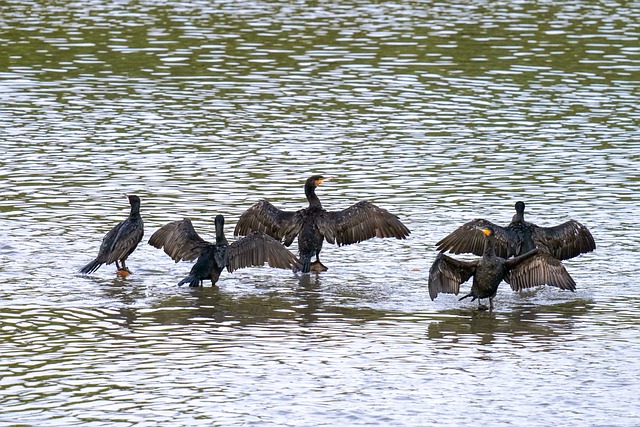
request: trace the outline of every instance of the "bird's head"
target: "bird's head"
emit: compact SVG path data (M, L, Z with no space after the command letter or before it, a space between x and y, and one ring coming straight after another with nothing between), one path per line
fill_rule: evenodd
M306 185L315 188L317 187L325 181L327 181L331 179L331 177L325 178L324 176L320 175L314 175L310 177L306 180Z
M140 202L140 198L137 196L136 195L124 194L128 199L128 200L131 205L138 204L139 206Z
M520 201L517 201L515 205L515 208L516 212L521 214L523 213L525 209L525 205L524 202Z

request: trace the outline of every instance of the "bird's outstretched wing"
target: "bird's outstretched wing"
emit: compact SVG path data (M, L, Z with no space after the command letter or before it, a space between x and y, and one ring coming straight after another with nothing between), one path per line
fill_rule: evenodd
M128 219L120 223L104 236L102 245L99 252L105 251L106 258L105 263L109 264L127 257L135 249L142 238L144 233L142 221L136 222Z
M549 252L556 258L560 260L564 260L572 258L584 253L590 252L596 249L596 245L593 237L587 227L574 220L570 220L557 226L551 227L545 227L533 226L533 237L534 241L538 247L545 249Z
M504 280L510 284L511 288L515 291L542 285L548 285L557 287L561 289L574 291L576 288L576 284L563 265L560 261L541 249L535 249L525 254L505 261L505 266L506 272Z
M246 236L230 244L227 250L227 270L230 272L241 268L253 266L263 266L266 262L270 267L288 269L295 271L300 270L301 265L298 259L278 241L263 232L255 231Z
M463 261L452 258L440 252L437 256L431 267L429 272L428 285L430 298L434 300L439 293L451 293L456 295L459 293L460 285L468 280L475 272L478 261Z
M484 219L475 219L464 224L436 243L437 250L441 252L449 252L454 254L469 253L481 256L483 254L486 237L481 230L487 227L493 228L495 239L495 254L503 259L513 254L514 249L510 247L512 240L509 230L496 224Z
M197 259L203 252L211 244L200 237L195 230L190 219L186 218L182 220L170 222L159 229L150 237L149 244L159 249L164 247L164 252L172 258L176 263L183 260L190 261Z
M246 236L255 231L261 231L280 241L284 240L286 246L290 245L298 234L302 225L302 221L300 211L296 212L292 212L284 211L275 207L268 201L263 199L258 202L245 211L240 217L234 230L234 236Z
M394 215L370 202L362 201L340 211L328 212L320 217L317 224L320 231L329 243L337 243L339 246L361 242L375 237L405 239L410 233L409 229Z

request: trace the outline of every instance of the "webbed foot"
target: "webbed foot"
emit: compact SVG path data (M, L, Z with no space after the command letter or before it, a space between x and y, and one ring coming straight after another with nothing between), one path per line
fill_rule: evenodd
M132 272L126 267L122 268L119 268L116 272L117 275L122 277L126 277L132 274Z
M318 273L321 272L329 270L327 269L329 268L325 266L318 260L311 263L310 267L310 271Z

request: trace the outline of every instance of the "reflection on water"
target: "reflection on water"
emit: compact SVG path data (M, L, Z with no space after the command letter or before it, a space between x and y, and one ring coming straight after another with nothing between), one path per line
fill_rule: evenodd
M505 340L514 344L531 345L535 347L540 351L553 348L559 342L563 342L567 340L577 339L572 333L575 326L575 318L583 317L589 313L592 303L581 299L576 299L569 302L545 306L531 305L520 307L510 312L497 314L492 312L461 310L446 310L441 312L442 320L430 323L428 329L429 339L444 345L448 344L454 346L461 341L471 339L476 339L479 345L491 344L496 341Z
M365 2L224 2L162 3L144 0L135 3L10 1L3 5L0 45L7 61L0 64L0 364L0 423L39 425L235 425L258 424L287 425L457 425L470 423L536 425L637 425L638 355L640 293L635 284L639 234L635 221L639 163L637 5L609 3ZM314 172L337 177L317 190L325 207L335 211L365 198L398 215L413 232L408 240L377 239L345 247L325 246L322 261L331 268L317 277L266 268L244 269L222 277L217 287L176 288L192 264L175 262L143 242L127 261L135 274L123 280L107 265L88 278L74 273L94 256L103 235L129 212L123 192L140 194L147 237L164 223L189 216L204 239L214 236L213 217L224 214L233 228L238 215L262 197L287 211L304 207L303 181ZM527 202L529 220L544 227L574 218L591 228L599 249L565 263L579 287L574 293L545 288L519 293L500 287L494 313L477 312L475 304L446 297L430 301L425 285L436 242L462 223L480 217L508 224L515 200Z
M592 328L593 323L606 322L607 312L584 300L550 306L526 305L509 312L481 313L471 310L388 314L367 309L338 309L309 323L281 298L261 297L230 299L211 287L211 292L194 296L201 304L184 304L186 298L168 297L161 306L137 309L20 307L4 309L0 328L5 358L3 384L5 412L33 424L57 413L79 423L100 416L131 422L145 416L149 410L159 411L153 418L162 421L214 420L208 405L217 404L234 409L224 416L231 423L254 416L264 406L263 421L276 424L294 407L301 408L310 400L334 408L340 418L374 422L381 415L407 425L424 410L411 409L416 402L440 402L424 416L429 420L443 419L448 423L479 416L456 413L466 396L477 396L466 404L480 408L497 399L501 401L517 390L521 403L493 415L500 422L543 403L552 389L561 401L577 392L587 399L598 399L600 387L608 387L607 375L633 375L627 364L636 353L625 346L626 340L617 340L597 349L590 344L605 338L618 328ZM372 413L370 397L382 392L393 400ZM585 416L593 417L594 425L604 421L597 407L578 406ZM628 395L616 388L607 391L624 403L630 403ZM599 351L615 359L615 365L603 364L607 357L595 357ZM337 389L353 396L347 401L334 394ZM554 413L562 408L562 402L547 403ZM576 360L592 360L588 372ZM314 421L323 420L323 414L311 412ZM392 408L407 408L398 414L391 414ZM562 379L562 388L552 382ZM481 390L491 390L491 398ZM280 399L269 398L276 392ZM469 394L460 391L463 384Z

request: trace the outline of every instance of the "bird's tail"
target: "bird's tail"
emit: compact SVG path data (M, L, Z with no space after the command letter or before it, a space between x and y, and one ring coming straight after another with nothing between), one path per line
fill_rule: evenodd
M200 278L195 275L191 274L190 274L179 282L177 286L181 286L188 283L190 287L196 287L200 286L201 282Z
M83 274L88 274L92 273L98 269L103 263L103 261L102 261L97 258L92 261L80 269L79 272Z

